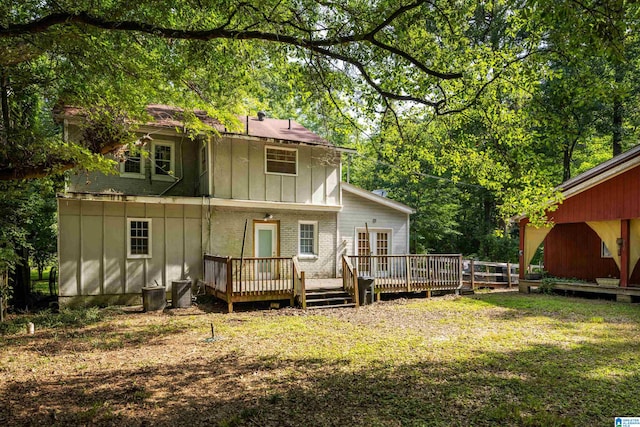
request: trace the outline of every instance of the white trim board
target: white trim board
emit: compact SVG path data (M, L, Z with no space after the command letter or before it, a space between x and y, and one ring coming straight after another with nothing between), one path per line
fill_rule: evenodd
M286 210L312 211L327 212L338 212L342 209L342 205L327 205L279 202L232 199L209 198L205 197L166 197L140 196L116 194L71 193L58 194L58 199L83 200L110 202L130 202L154 204L164 204L203 205L214 207L249 208L249 209Z
M416 213L415 209L401 203L388 198L382 197L368 191L347 183L341 181L341 186L342 190L345 190L350 193L382 205L399 211L404 213L411 214Z

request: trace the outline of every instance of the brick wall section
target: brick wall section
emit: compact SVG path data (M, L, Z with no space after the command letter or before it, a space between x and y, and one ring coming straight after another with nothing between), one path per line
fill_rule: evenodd
M273 210L269 212L273 217L272 221L280 222L280 256L287 257L298 255L298 221L318 221L318 257L311 259L300 259L300 266L307 278L320 278L335 277L336 257L337 213L319 212ZM254 223L264 223L265 211L242 210L238 209L211 208L210 220L205 222L210 239L205 244L206 251L211 254L225 256L239 257L241 253L243 232L245 220L248 220L244 256L249 257L254 256Z

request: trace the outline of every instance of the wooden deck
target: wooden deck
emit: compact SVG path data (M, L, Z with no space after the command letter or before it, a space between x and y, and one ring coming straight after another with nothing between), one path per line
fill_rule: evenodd
M631 302L640 301L640 287L605 286L592 283L556 282L553 286L553 290L558 290L596 294L600 294L615 295L617 301L626 302ZM519 283L519 291L523 293L530 293L532 288L538 288L541 284L541 280L527 280L521 279Z
M284 257L262 258L236 258L205 255L203 261L204 281L206 292L228 303L228 311L232 312L234 303L243 302L289 300L291 305L294 305L296 298L304 298L305 290L305 281L304 272L301 271L296 257L288 258Z
M314 279L309 281L309 290L334 288L343 290L350 295L357 307L362 294L358 288L358 278L363 275L372 278L374 291L379 299L381 293L416 292L426 291L429 297L432 291L452 290L458 292L462 287L462 255L430 255L397 255L343 256L343 277L339 279ZM233 304L239 302L289 300L291 305L297 304L306 309L307 281L296 257L252 258L236 258L205 255L203 260L204 282L206 292L226 302L229 312L233 311Z
M458 291L463 287L462 276L462 256L455 254L426 254L422 255L387 255L353 256L344 257L343 262L344 289L354 288L350 284L354 276L362 276L374 278L373 286L378 300L383 293L421 292L426 291L428 297L432 291Z

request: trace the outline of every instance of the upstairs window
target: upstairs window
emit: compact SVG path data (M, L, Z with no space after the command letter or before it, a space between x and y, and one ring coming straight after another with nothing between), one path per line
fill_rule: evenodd
M141 218L127 218L128 244L128 249L127 254L128 258L151 258L151 219Z
M290 175L297 175L297 149L268 147L265 147L265 169L266 173Z
M207 171L207 147L208 147L206 142L202 141L202 144L200 148L200 174L202 174Z
M154 179L165 180L173 180L172 174L174 173L174 160L175 155L174 150L174 144L162 142L153 142L153 161L152 174Z
M139 150L134 154L128 151L127 151L125 155L126 158L124 162L120 163L120 174L122 177L135 178L144 178L144 158Z

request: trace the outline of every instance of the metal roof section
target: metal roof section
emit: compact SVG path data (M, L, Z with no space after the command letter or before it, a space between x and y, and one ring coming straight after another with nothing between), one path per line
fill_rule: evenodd
M238 131L231 131L218 120L207 115L206 111L196 110L192 112L202 123L207 125L224 135L252 137L256 138L328 147L347 152L356 152L356 150L334 146L332 143L291 119L277 119L269 118L261 111L257 117L245 116L238 116L241 126ZM151 104L147 106L147 111L153 120L142 125L172 129L179 128L184 125L183 115L185 110L181 108L159 104ZM57 115L75 122L84 115L83 109L70 106L64 106Z
M222 133L229 133L252 136L254 137L275 139L289 141L299 142L316 145L321 145L329 147L334 147L330 142L309 130L293 120L284 120L262 117L264 118L244 116L239 118L242 123L245 133L233 132L229 132L225 129Z
M345 182L341 182L342 190L343 190L374 202L399 211L405 213L410 214L414 214L416 210L408 206L401 203L385 197L381 196Z
M566 198L573 196L589 189L601 182L608 180L627 171L640 164L640 145L637 146L606 161L564 182L557 187Z
M561 192L565 199L574 196L587 190L605 181L615 177L639 165L640 165L640 144L630 149L564 182L555 188ZM510 218L514 221L519 221L528 217L528 214L522 214Z

